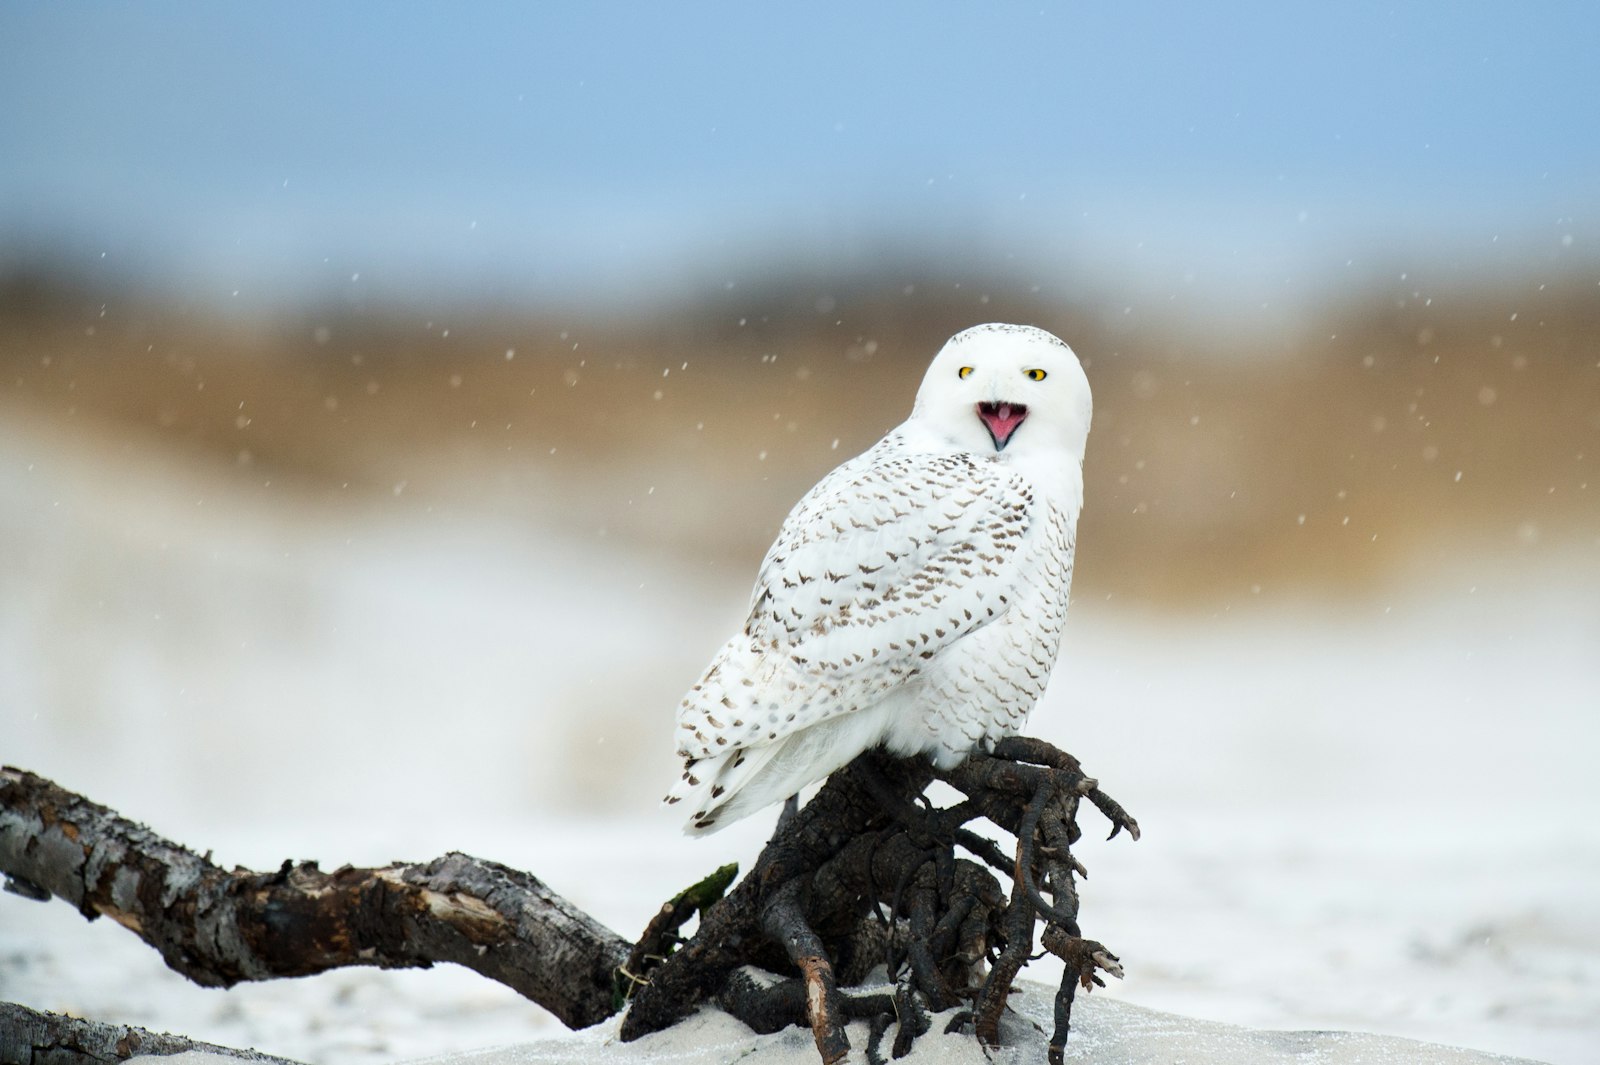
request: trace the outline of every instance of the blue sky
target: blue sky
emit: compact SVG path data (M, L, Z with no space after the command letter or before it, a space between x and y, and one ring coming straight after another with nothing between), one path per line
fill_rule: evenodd
M0 11L0 255L14 260L44 248L75 262L104 263L204 301L321 297L348 284L398 296L421 289L531 301L583 296L606 299L741 279L764 264L829 271L899 250L954 271L999 263L1056 285L1077 278L1154 293L1191 286L1246 302L1319 283L1349 263L1427 265L1514 254L1539 260L1583 251L1600 203L1600 3L1274 3L1221 0L1207 4L467 4L7 3Z

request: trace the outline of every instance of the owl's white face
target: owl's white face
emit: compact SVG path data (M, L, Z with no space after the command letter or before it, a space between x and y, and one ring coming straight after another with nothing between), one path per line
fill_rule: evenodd
M1073 351L1056 336L1035 327L994 323L972 327L952 337L932 361L917 394L911 421L963 450L1022 458L1053 452L1081 464L1093 409L1088 381Z

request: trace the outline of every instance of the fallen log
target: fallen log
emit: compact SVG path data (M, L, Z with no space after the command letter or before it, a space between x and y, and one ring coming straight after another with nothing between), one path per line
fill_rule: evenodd
M11 891L33 899L62 898L90 919L107 915L157 949L173 970L205 986L308 975L344 966L427 967L442 961L458 963L516 990L574 1028L588 1027L628 1006L618 1034L626 1042L673 1025L704 1003L719 1004L760 1031L791 1023L810 1027L824 1065L843 1060L852 1050L845 1028L852 1017L869 1020L868 1060L877 1062L891 1026L896 1058L929 1028L928 1015L963 1005L953 1024L996 1046L1015 977L1032 954L1040 921L1043 946L1066 962L1048 1054L1053 1065L1063 1060L1075 992L1122 974L1117 957L1078 928L1077 814L1086 798L1119 830L1137 839L1138 825L1067 753L1019 736L938 775L925 760L868 752L831 777L815 797L784 820L747 877L735 884L728 866L666 902L633 947L527 873L455 852L429 862L323 871L313 862L285 862L275 871L227 870L98 804L21 769L0 768L0 869ZM966 797L952 807L932 808L922 793L936 774ZM1017 838L1011 854L965 826L982 816ZM869 974L882 971L888 986L865 987ZM773 980L752 980L746 967L765 971ZM695 916L699 924L688 937L680 929ZM994 873L1012 880L1008 893Z
M575 1029L599 1022L618 1010L613 974L628 959L630 944L527 873L457 852L427 862L322 871L315 862L285 862L275 872L227 869L29 771L0 768L0 869L14 894L68 901L89 919L106 915L159 951L169 967L202 986L229 987L242 982L309 975L341 967L426 968L441 961L459 964L515 989Z

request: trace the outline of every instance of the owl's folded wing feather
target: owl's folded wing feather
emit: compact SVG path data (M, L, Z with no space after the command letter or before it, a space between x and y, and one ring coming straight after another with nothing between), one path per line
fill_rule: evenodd
M680 711L679 748L691 760L776 741L815 723L866 706L915 676L944 648L1004 614L1011 600L1010 565L1030 526L1034 498L1027 481L1005 467L964 454L880 456L870 452L826 477L793 510L761 566L747 623L689 695Z
M768 651L801 657L820 669L841 673L885 655L912 664L989 621L1007 605L1003 572L1029 527L1031 494L1022 479L998 465L960 454L899 457L819 484L792 513L761 567L745 632Z

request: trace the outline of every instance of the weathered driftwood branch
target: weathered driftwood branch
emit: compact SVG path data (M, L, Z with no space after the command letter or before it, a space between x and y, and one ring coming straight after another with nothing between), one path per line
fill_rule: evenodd
M575 1028L590 1026L617 1011L613 974L628 958L629 944L527 873L455 852L425 863L321 871L314 862L286 863L273 873L226 869L30 772L0 768L0 868L16 892L35 898L59 897L91 919L105 914L160 951L168 966L201 985L228 987L241 982L308 975L340 967L426 968L437 962L454 962L513 988Z
M65 898L91 918L105 913L158 948L172 968L208 986L313 973L348 964L403 968L453 960L514 988L576 1028L593 1024L630 1002L620 1033L625 1041L671 1026L703 1003L715 1002L762 1032L797 1023L811 1028L821 1059L829 1065L849 1055L848 1020L869 1020L868 1061L881 1062L883 1038L895 1026L892 1055L900 1058L930 1026L929 1014L963 1006L946 1031L970 1025L982 1042L995 1046L1013 982L1039 942L1066 962L1050 1049L1052 1063L1062 1060L1074 994L1121 972L1117 957L1078 927L1077 813L1084 798L1135 839L1139 827L1068 754L1040 741L1014 737L938 776L966 796L953 807L934 809L921 794L936 774L926 761L869 752L832 776L813 800L785 818L748 876L728 890L736 869L728 866L664 903L633 949L528 874L455 853L428 863L323 872L313 863L287 864L273 874L228 870L23 770L0 769L0 866L12 890L33 898ZM964 826L982 816L1017 838L1011 854ZM889 983L862 989L863 980L881 965ZM700 923L688 939L680 931L696 914ZM757 980L745 966L771 975Z
M104 1023L33 1010L11 1003L0 1003L0 1065L114 1065L137 1055L165 1056L198 1050L261 1065L298 1065L292 1061L251 1050L234 1049L132 1026Z

